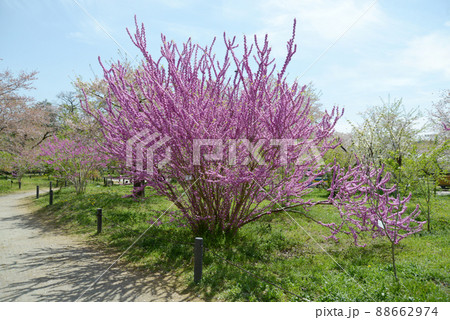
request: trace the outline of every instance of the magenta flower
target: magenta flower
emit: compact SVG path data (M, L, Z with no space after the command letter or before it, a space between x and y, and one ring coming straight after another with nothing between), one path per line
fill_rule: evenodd
M97 145L88 141L84 141L79 137L73 140L59 138L55 136L46 140L41 148L40 158L58 173L59 177L66 179L74 185L77 193L83 193L86 187L87 179L91 178L95 171L99 170L107 165L108 161L108 157L103 153L99 152Z

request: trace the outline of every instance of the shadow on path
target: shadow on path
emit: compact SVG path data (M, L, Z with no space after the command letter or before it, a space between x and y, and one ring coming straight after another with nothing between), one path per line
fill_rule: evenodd
M30 196L27 192L0 197L0 301L76 301L83 292L88 289L79 301L196 301L200 300L192 293L179 287L180 280L176 274L149 274L139 271L126 271L123 267L115 265L93 286L89 287L114 261L116 257L99 252L74 238L65 236L60 232L56 232L48 224L40 222L40 217L29 213L28 201L24 201L25 197Z

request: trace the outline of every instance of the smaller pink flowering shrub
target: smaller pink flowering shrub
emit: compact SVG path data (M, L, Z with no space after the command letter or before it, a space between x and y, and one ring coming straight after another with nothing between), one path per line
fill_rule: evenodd
M85 192L88 179L93 176L95 172L107 165L108 157L104 154L99 152L96 145L91 145L79 138L72 140L65 138L53 137L47 140L41 148L40 156L42 161L48 165L57 172L59 176L71 182L74 186L78 195Z

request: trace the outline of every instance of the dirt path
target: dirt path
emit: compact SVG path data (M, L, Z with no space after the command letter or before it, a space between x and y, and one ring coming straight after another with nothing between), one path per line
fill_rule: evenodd
M35 191L0 196L0 301L76 301L82 292L88 289L79 301L191 301L199 299L182 289L178 289L176 276L168 275L141 274L134 271L124 271L122 267L114 266L93 286L89 288L95 280L111 265L115 258L96 251L88 246L80 239L63 235L44 224L34 215L30 212L29 204Z

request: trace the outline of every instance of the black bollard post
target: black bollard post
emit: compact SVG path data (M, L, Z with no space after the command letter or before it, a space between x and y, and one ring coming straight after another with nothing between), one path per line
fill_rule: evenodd
M51 192L52 190L52 181L50 181L49 186Z
M53 190L50 190L49 193L49 205L52 205L53 203Z
M195 237L194 257L194 281L195 283L199 283L201 281L202 277L202 270L203 250L203 238L199 237Z
M21 189L21 181L19 181L18 184L19 189Z
M39 199L39 186L36 186L36 199Z
M97 234L101 233L102 229L102 210L103 209L99 208L97 210Z

